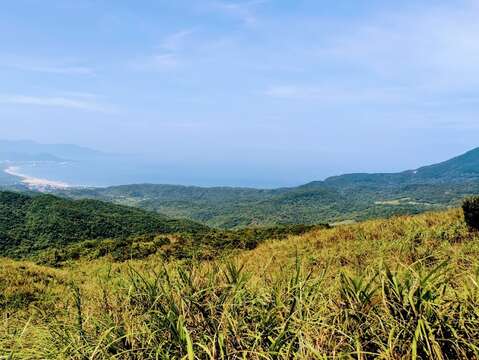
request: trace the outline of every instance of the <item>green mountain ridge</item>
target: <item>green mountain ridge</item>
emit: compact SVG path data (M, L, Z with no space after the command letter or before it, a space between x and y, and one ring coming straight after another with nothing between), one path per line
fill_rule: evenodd
M328 178L323 182L329 186L362 185L366 184L383 185L431 184L442 183L462 182L470 180L477 180L479 177L479 148L476 148L461 155L440 163L421 167L415 170L408 170L398 173L378 173L370 174L366 173L346 174Z
M112 238L121 238L137 235L171 233L181 232L194 233L209 230L206 226L187 220L175 220L163 215L142 210L93 200L82 200L76 201L60 198L50 195L31 195L9 192L0 192L0 255L18 256L34 253L52 247L60 247L81 241Z
M155 212L94 200L72 200L47 194L7 192L0 192L0 256L19 258L32 258L40 262L57 265L65 261L85 257L90 259L110 255L116 260L147 257L152 254L161 254L166 257L187 258L212 258L227 249L253 248L266 239L282 239L290 235L299 235L316 228L322 228L327 225L306 226L302 225L248 228L234 231L213 229L194 221L183 219L174 219Z
M347 174L328 178L323 181L316 181L296 187L272 189L264 189L217 187L207 188L191 186L140 184L91 189L75 189L61 194L75 198L94 198L121 204L134 206L163 213L176 218L187 218L220 228L238 228L249 226L283 224L304 224L327 223L349 220L359 220L403 214L412 214L456 206L463 197L479 192L479 147L462 155L441 163L396 173L356 174Z

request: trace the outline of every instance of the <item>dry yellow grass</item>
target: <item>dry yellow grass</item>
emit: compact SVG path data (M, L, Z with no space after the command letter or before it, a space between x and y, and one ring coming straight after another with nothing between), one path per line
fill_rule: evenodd
M393 324L387 309L378 306L387 297L378 290L388 281L387 268L398 274L399 282L405 280L414 295L422 275L441 264L447 269L441 281L449 285L443 299L457 297L456 305L462 308L454 313L467 318L471 314L461 307L473 306L478 299L479 235L468 230L459 209L444 212L377 220L315 231L301 236L292 236L286 240L265 242L253 250L231 253L216 261L188 264L176 261L165 264L160 257L152 256L145 260L115 263L105 258L90 262L79 261L61 269L54 269L6 259L0 260L0 285L1 295L0 354L20 358L83 358L102 359L114 354L118 358L149 358L139 349L147 343L178 355L200 358L221 358L210 354L223 346L230 351L254 345L256 353L239 352L234 356L250 358L289 358L294 350L296 356L308 358L353 356L357 346L362 358L368 357L367 351L380 352L385 359L411 358L412 352L404 352L409 340L400 337L402 323ZM157 323L158 329L170 343L165 344L157 338L145 335L151 328L154 317L149 311L170 296L171 303L181 306L178 338ZM215 323L218 331L209 344L207 334L195 332L205 325L204 313L189 307L197 301L207 308L212 307L231 286L230 280L241 296L228 294ZM344 309L351 293L367 294L366 282L378 276L378 280L370 300L363 298L351 306L375 332L356 329L348 319L351 309ZM268 311L262 308L276 296L276 307L269 310L277 314L268 339L263 339L265 329L245 322L247 316L267 316ZM392 344L382 343L381 337L390 324L392 332L399 331ZM458 351L464 349L462 359L474 353L474 345L457 343ZM235 333L262 339L259 343L236 340L231 337ZM244 284L239 287L240 279L231 279L237 271L227 269L232 262L244 278ZM474 323L469 329L472 340L479 341L478 324ZM275 332L285 322L291 322L287 335L279 335ZM302 309L285 310L297 295ZM252 309L235 309L236 296ZM428 291L437 292L441 282L432 282ZM277 341L278 350L268 350L268 341ZM382 312L389 323L383 323L373 317ZM297 283L291 283L298 272L298 258L301 262ZM138 305L148 304L149 308L139 313ZM446 306L437 297L429 302ZM116 342L125 342L122 355ZM217 336L225 336L223 345L219 345ZM430 353L438 354L444 349L431 343L438 348ZM300 340L292 334L293 330L302 334ZM210 297L205 301L195 290ZM320 287L311 286L310 281L319 283ZM428 353L427 348L420 348L423 355ZM448 321L438 315L436 321ZM178 339L178 346L173 348L174 339ZM157 284L171 288L161 290ZM189 296L200 296L189 302ZM163 274L154 282L155 274ZM362 307L361 302L372 301Z

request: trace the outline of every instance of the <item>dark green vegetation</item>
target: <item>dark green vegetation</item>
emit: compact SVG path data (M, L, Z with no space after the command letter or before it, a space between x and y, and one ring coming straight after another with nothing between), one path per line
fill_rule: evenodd
M176 220L160 214L139 209L92 200L83 200L75 201L48 195L0 192L0 256L23 257L33 257L39 261L55 264L82 257L94 258L109 255L118 260L144 257L160 252L166 256L185 257L213 257L226 248L254 248L259 242L272 238L282 238L291 234L300 234L312 229L312 226L284 226L265 228L244 229L236 231L223 231L212 229L189 220Z
M472 197L465 199L462 206L464 214L465 221L468 226L472 229L477 230L479 230L479 197L475 196L477 197Z
M39 263L54 266L61 266L70 261L79 259L90 260L101 258L106 256L114 261L124 261L134 259L143 259L155 254L160 256L164 259L182 259L211 260L237 250L253 249L266 240L280 240L292 235L299 235L316 228L327 228L327 225L286 225L271 227L247 228L236 230L220 230L208 228L197 231L185 230L167 233L153 233L124 237L79 241L60 247L53 245L47 247L42 251L34 255L24 254L29 258Z
M49 195L31 195L9 192L0 192L0 254L5 255L23 256L32 254L41 250L53 247L60 247L83 240L90 240L112 238L121 238L138 235L183 232L194 233L207 230L205 226L186 220L173 220L159 214L93 200L72 201Z
M411 171L392 174L351 174L334 177L293 188L285 188L270 190L219 187L215 188L207 188L166 185L129 185L96 189L77 189L62 194L76 198L93 198L153 210L177 218L188 218L211 226L225 228L235 228L253 225L332 223L345 220L360 220L404 214L412 214L458 206L464 197L479 193L479 148L445 162Z
M261 359L478 359L479 353L479 233L469 230L460 211L456 209L445 212L373 221L330 229L318 229L300 236L292 236L286 241L266 241L254 249L231 253L229 257L205 261L178 260L152 256L146 259L116 263L107 258L91 261L80 260L58 269L4 259L0 263L0 352L7 359Z

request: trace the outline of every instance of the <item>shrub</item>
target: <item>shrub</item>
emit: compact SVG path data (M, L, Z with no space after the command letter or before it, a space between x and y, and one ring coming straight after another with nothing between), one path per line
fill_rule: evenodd
M476 197L472 197L465 199L462 206L466 223L469 227L470 228L475 230L479 230L479 196L474 196Z

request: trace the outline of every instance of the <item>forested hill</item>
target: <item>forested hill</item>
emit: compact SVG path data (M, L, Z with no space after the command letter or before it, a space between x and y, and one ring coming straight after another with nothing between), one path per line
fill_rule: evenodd
M5 255L18 256L53 247L61 247L78 241L111 238L122 238L135 235L170 233L196 233L209 230L206 226L187 220L174 220L160 214L94 200L84 200L76 201L60 198L50 195L28 195L10 192L0 192L0 257Z
M325 180L324 184L334 187L355 187L367 185L374 186L400 186L420 184L432 184L459 183L471 181L475 181L479 179L479 147L464 154L440 163L422 167L415 170L410 170L398 173L356 174L349 174L332 177ZM322 182L314 182L311 184L318 183L324 183Z
M386 217L398 214L412 214L455 206L467 195L479 193L479 149L475 149L467 153L444 162L398 173L370 174L349 174L329 178L324 181L317 181L297 187L268 190L220 187L206 188L186 186L141 184L92 189L79 189L70 191L62 194L76 198L93 198L157 211L173 217L187 218L213 226L225 228L233 228L256 225L328 223L347 220L361 220L378 217Z
M313 229L324 227L328 225L307 226L303 225L248 228L235 231L214 229L189 220L175 220L158 213L94 200L71 200L50 195L34 194L23 194L11 192L0 192L0 257L33 258L37 261L54 265L73 259L83 257L91 259L108 255L117 260L146 257L152 254L161 254L166 257L189 258L211 258L228 249L253 248L263 241L269 239L282 239L290 235L302 234Z

